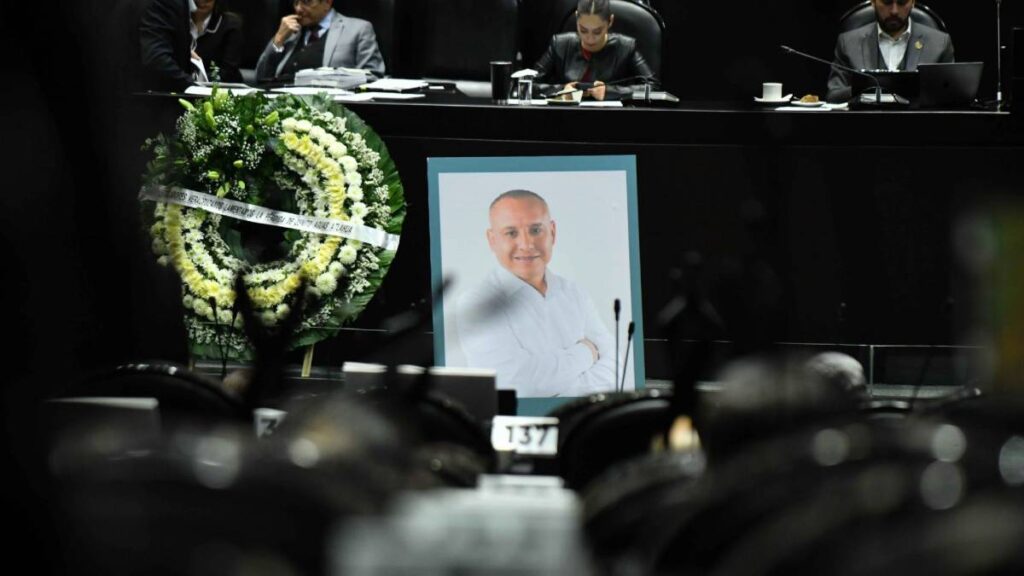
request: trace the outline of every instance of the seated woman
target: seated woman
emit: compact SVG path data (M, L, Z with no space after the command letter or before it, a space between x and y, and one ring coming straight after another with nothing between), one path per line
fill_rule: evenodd
M608 0L579 0L577 8L577 31L554 35L548 48L534 66L538 73L536 81L542 91L547 84L575 88L578 83L592 84L585 94L599 100L622 98L632 93L631 87L609 85L621 81L627 81L631 84L641 84L645 80L654 81L654 74L638 50L636 40L630 37L608 32L615 21Z
M202 60L210 80L215 80L211 72L214 65L219 72L219 81L241 83L243 79L240 70L243 41L242 21L239 15L222 10L223 0L195 0L196 10L191 15L192 22L190 27L195 38L194 51Z

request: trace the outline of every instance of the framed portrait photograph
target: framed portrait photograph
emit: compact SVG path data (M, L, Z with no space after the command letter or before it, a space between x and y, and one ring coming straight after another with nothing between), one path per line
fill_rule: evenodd
M516 389L520 415L544 414L566 400L595 393L637 389L644 383L643 337L635 156L531 157L429 158L428 167L432 280L435 286L447 284L433 314L436 365L495 369L498 389ZM634 328L630 343L628 327L632 321Z

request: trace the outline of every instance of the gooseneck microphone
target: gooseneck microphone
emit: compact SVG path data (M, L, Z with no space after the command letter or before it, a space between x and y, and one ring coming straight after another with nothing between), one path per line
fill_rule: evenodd
M621 301L617 297L614 301L613 307L615 324L615 370L613 374L617 378L619 371L619 351L620 329L620 323Z
M625 351L625 357L623 361L623 367L620 384L617 388L617 391L624 391L625 378L627 372L630 349L635 330L635 322L631 321L629 322L627 334L627 343Z
M808 59L829 65L836 68L869 78L875 83L875 104L881 104L882 89L878 79L874 76L862 70L858 70L835 62L826 60L794 49L785 45L779 45L783 50L788 53L797 55Z

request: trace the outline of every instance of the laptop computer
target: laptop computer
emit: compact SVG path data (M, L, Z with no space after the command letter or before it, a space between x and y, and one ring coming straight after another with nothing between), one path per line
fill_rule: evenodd
M958 62L956 63L921 64L918 67L920 81L920 92L918 102L918 106L922 108L962 108L967 107L975 100L980 83L984 62Z

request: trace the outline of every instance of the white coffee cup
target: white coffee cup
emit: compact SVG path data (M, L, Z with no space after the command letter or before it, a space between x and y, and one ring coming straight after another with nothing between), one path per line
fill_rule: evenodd
M762 100L781 100L782 96L782 83L767 82L762 84Z

